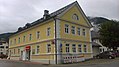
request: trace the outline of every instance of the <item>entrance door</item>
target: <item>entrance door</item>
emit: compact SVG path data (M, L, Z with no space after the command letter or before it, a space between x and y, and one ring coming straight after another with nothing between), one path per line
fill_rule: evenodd
M26 50L26 60L30 60L30 50Z

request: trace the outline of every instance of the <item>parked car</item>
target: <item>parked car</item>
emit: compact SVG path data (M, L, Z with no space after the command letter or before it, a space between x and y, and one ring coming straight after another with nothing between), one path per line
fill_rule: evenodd
M112 51L106 51L101 53L97 55L96 54L96 58L105 58L114 59L116 56L114 52Z
M116 51L112 51L115 53L116 57L119 57L119 51L118 50L114 50Z
M5 59L9 56L2 54L0 54L0 58L2 59L5 58Z

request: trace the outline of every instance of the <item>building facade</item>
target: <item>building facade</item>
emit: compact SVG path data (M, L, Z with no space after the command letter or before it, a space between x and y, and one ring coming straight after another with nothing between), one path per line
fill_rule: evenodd
M77 62L92 58L92 47L90 33L90 28L92 27L78 3L77 1L76 1L50 14L48 10L45 10L44 13L43 18L40 19L30 24L26 24L26 26L22 27L20 27L16 33L9 38L10 46L10 53L9 55L10 59L23 60L27 60L32 61L45 63L52 64L66 63L73 62Z
M5 41L0 41L0 54L8 55L8 43Z

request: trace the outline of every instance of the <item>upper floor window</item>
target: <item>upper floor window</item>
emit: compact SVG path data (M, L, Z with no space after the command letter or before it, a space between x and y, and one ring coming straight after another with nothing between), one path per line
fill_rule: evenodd
M29 40L32 40L32 34L29 34Z
M86 30L84 28L82 31L83 36L87 35L86 34Z
M82 52L82 48L80 43L78 46L78 52Z
M76 52L76 45L74 44L72 44L72 52Z
M65 24L65 33L69 33L69 25L67 24Z
M38 36L36 36L38 40L40 37L40 32L38 30L36 34Z
M50 53L51 51L51 45L49 44L47 44L47 53Z
M72 19L77 20L79 20L79 18L77 14L73 14Z
M69 52L69 44L66 44L66 52Z
M23 36L23 42L25 42L25 40L26 36Z
M84 45L84 52L87 52L87 47L88 46Z
M16 44L16 39L14 39L14 44Z
M39 54L40 50L40 46L36 46L36 53Z
M75 26L72 26L71 29L72 34L75 34Z
M80 35L80 28L77 28L77 34Z
M12 39L10 42L11 46L12 44Z
M51 28L49 28L51 27L47 28L47 36L51 36L50 35Z
M20 43L20 36L18 39L18 43Z

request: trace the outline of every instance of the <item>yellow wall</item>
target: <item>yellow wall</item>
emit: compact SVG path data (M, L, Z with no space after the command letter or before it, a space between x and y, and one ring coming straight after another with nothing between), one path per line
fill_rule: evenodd
M13 44L11 45L10 43L10 48L18 46L23 46L24 45L33 43L42 41L50 39L54 39L54 22L53 21L49 21L51 22L47 22L46 24L43 24L28 30L19 34L13 35L14 36L10 37L9 43L11 41L11 39ZM48 27L52 28L51 29L51 35L49 36L46 35L46 32ZM37 39L36 36L36 32L39 31L40 31L40 39ZM32 34L32 39L30 42L29 39L29 34ZM26 40L27 41L23 42L23 38L24 34L26 36ZM18 43L18 39L20 36L20 41L22 42ZM16 39L16 44L14 44L14 39Z

